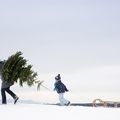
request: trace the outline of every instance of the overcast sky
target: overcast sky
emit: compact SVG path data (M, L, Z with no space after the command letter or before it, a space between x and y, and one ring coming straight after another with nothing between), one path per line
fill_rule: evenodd
M40 75L48 75L49 79L53 78L57 73L61 73L65 78L70 80L77 85L84 88L88 86L92 88L91 84L105 86L119 91L120 77L120 0L19 0L1 0L0 3L0 60L6 59L12 54L18 51L22 51L25 58L29 60L27 61L32 64L34 68ZM87 86L85 86L87 82Z

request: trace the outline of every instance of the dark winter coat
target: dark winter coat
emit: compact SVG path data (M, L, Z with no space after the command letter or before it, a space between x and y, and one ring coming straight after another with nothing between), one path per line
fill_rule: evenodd
M2 75L2 67L4 63L0 63L0 75L2 82L1 88L5 88L9 87L13 85L13 83L10 83L5 80L4 79Z
M68 90L65 85L60 81L62 80L59 80L55 82L54 86L55 88L53 89L57 91L57 93L63 93L67 91L68 91Z
M0 60L0 77L2 73L2 71L3 62L1 62Z

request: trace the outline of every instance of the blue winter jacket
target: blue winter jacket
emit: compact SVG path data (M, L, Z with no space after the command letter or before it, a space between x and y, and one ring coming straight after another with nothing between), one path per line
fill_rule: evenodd
M59 80L60 81L55 82L54 86L55 88L53 89L57 91L57 93L63 93L67 91L68 91L68 90L64 84Z

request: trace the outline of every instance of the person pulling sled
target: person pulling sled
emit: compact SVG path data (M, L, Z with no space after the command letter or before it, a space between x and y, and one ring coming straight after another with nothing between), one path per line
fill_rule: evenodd
M61 82L61 77L59 73L55 78L54 89L59 95L59 99L61 107L62 106L67 105L67 107L70 103L70 101L66 100L64 97L64 93L69 91L65 85Z

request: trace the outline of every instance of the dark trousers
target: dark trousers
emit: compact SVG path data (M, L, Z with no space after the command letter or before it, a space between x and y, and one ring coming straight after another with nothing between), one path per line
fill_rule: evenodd
M13 93L10 89L10 87L6 87L8 88L1 88L2 101L2 104L6 104L7 103L6 100L6 93L4 92L6 92L12 96L14 100L16 98L16 94Z

